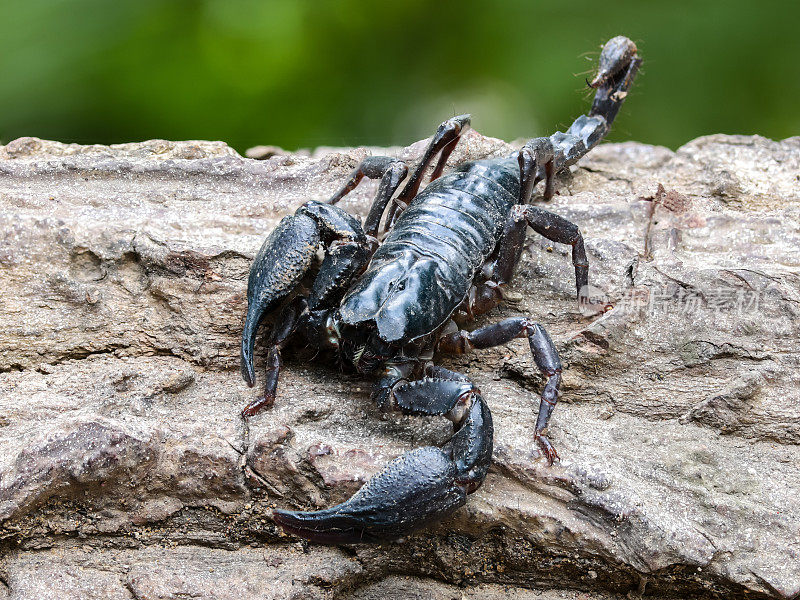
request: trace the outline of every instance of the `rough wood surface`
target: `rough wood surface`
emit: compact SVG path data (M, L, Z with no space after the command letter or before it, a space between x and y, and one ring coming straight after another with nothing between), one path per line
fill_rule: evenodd
M800 137L777 142L762 138L718 135L694 140L677 151L634 143L602 145L561 178L551 208L580 225L585 237L598 297L614 308L600 315L582 315L572 297L574 281L567 251L532 234L513 288L518 298L481 321L521 314L533 316L549 328L566 366L562 396L550 430L563 461L547 468L531 440L540 379L522 341L449 364L468 373L482 389L496 419L495 463L484 485L455 516L396 545L351 548L303 547L273 527L271 507L320 507L344 499L389 458L418 445L446 440L448 422L382 414L369 401L369 383L312 361L289 358L274 409L245 423L238 413L253 396L238 373L238 348L248 264L276 220L306 200L330 196L368 149L328 149L309 154L278 153L263 161L244 159L222 143L153 141L108 147L67 145L25 137L0 148L0 558L0 598L568 598L615 598L629 592L660 596L735 598L796 598L800 587ZM470 132L451 161L507 153L511 145ZM367 181L343 205L362 216L376 186ZM423 141L394 154L418 157Z

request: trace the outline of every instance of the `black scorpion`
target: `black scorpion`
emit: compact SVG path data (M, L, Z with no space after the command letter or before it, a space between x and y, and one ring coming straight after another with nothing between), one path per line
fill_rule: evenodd
M545 434L557 397L562 372L558 353L544 327L527 318L512 318L470 332L459 330L452 318L459 310L472 317L499 305L521 255L527 226L553 242L571 245L579 299L588 282L588 263L579 227L552 212L528 204L535 184L544 179L544 199L553 197L555 173L576 161L602 140L619 110L641 64L634 42L620 35L607 42L600 55L598 75L588 84L597 91L590 112L577 118L566 132L531 140L509 157L469 162L442 176L444 167L461 134L469 128L470 115L457 116L441 124L403 190L394 198L409 169L402 161L387 157L366 158L328 203L309 201L283 220L267 238L251 266L248 284L248 308L242 339L242 374L249 386L255 385L253 354L257 329L265 316L281 308L268 340L265 395L244 408L243 416L251 416L274 402L281 362L281 349L295 332L316 348L333 350L359 373L379 376L373 395L380 407L421 415L443 415L455 423L455 435L442 447L422 447L403 454L370 479L353 497L336 507L312 512L274 510L273 519L286 531L321 543L353 543L394 539L453 512L482 484L492 459L493 420L482 394L466 376L432 364L434 353L459 353L501 345L521 336L528 339L535 363L546 379L533 436L550 465L559 456ZM355 218L334 205L365 177L381 180L377 194L363 226ZM296 293L301 281L311 269L321 244L325 252L309 293ZM429 185L419 192L422 177L439 154Z

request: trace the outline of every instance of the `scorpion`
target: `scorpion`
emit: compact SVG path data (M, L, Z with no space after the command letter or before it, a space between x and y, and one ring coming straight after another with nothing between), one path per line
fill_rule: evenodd
M443 175L447 159L470 124L470 114L453 117L440 125L402 191L397 192L411 170L401 159L370 155L359 164L345 183L327 202L308 201L278 224L256 255L248 275L247 307L241 343L242 375L250 388L256 383L253 358L257 329L267 315L278 314L267 340L265 394L247 405L241 414L248 418L274 403L282 363L281 351L293 335L302 336L312 348L329 351L357 373L377 377L372 396L380 408L416 415L441 415L453 422L454 433L445 445L416 448L399 456L370 478L349 500L331 508L308 512L274 509L272 519L287 532L315 542L333 544L394 540L452 513L481 485L489 469L493 448L492 413L478 388L467 376L433 364L434 354L460 354L505 344L516 338L527 338L537 370L545 377L533 438L550 466L559 456L545 433L558 398L562 369L558 353L544 326L520 316L469 331L458 329L457 316L476 317L499 305L521 256L528 226L552 242L571 246L579 302L588 284L588 263L582 235L577 225L548 210L529 204L534 186L544 180L544 200L552 199L556 173L577 161L604 138L621 107L642 62L634 42L619 35L603 45L596 75L588 85L596 91L590 113L578 117L566 131L530 140L508 157L470 161ZM366 178L381 180L364 224L335 204ZM438 156L429 184L420 191L423 176ZM306 288L300 281L314 279Z

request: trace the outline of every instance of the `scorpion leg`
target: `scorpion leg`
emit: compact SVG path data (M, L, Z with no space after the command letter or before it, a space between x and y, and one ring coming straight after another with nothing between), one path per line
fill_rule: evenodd
M364 176L373 179L382 179L370 211L364 223L364 231L369 236L376 237L381 218L389 201L407 175L408 167L403 161L394 158L381 156L372 156L364 159L351 174L348 180L326 203L335 204L355 188Z
M542 137L529 140L520 150L516 156L520 167L521 182L520 187L520 204L528 204L534 187L538 180L537 175L543 165L545 175L546 185L544 195L548 201L554 192L554 150L553 145L549 138Z
M469 293L465 309L470 318L487 312L503 301L503 289L512 279L523 250L528 225L549 240L559 243L570 244L572 248L572 261L575 269L576 285L579 301L585 296L588 279L588 260L586 256L583 238L578 226L558 215L535 206L527 205L514 205L506 222L502 236L497 248L494 262L488 264L487 280L473 286Z
M385 232L389 229L399 215L418 193L425 172L437 154L442 153L432 175L431 180L438 178L441 174L447 160L457 144L461 135L469 129L471 116L467 114L454 117L443 122L438 128L427 148L420 163L413 172L411 177L390 208L384 227Z
M426 378L418 381L400 384L392 390L394 401L401 408L410 413L444 415L458 424L458 430L443 448L431 446L415 449L402 455L389 463L346 502L328 509L311 512L273 510L273 519L286 531L317 542L326 543L347 543L376 542L398 538L426 524L443 518L466 503L466 496L477 489L484 480L491 460L493 433L491 414L479 390L468 380L452 380L436 378Z
M442 352L453 354L463 354L474 349L482 349L505 344L516 338L527 337L536 366L547 379L541 398L534 436L534 438L550 465L559 457L557 452L545 435L549 420L557 401L562 368L556 348L543 326L527 318L510 318L478 329L471 332L461 331L446 335L439 339L437 349Z
M524 240L524 231L526 222L535 231L549 240L558 243L571 245L572 249L572 262L574 266L578 300L585 292L588 285L588 260L586 255L583 237L578 226L566 219L554 213L532 205L518 205L513 207L508 222L514 221L510 228L522 229L522 231L509 236L509 242L516 244L514 250L518 252L516 258L518 262ZM516 249L517 241L518 245L519 250Z

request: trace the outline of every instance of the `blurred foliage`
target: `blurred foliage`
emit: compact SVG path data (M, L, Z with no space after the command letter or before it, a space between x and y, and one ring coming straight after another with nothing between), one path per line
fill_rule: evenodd
M645 61L642 73L616 125L611 139L632 139L675 147L699 135L717 132L759 134L779 139L800 133L800 35L800 2L675 0L668 2L574 0L560 4L521 0L441 2L414 0L386 2L303 0L0 0L0 141L26 135L86 143L108 143L155 138L224 140L241 151L255 144L275 144L290 148L324 145L403 144L430 135L439 122L455 113L472 112L474 126L483 133L508 139L548 134L588 109L589 96L583 82L603 41L621 32L635 40Z

